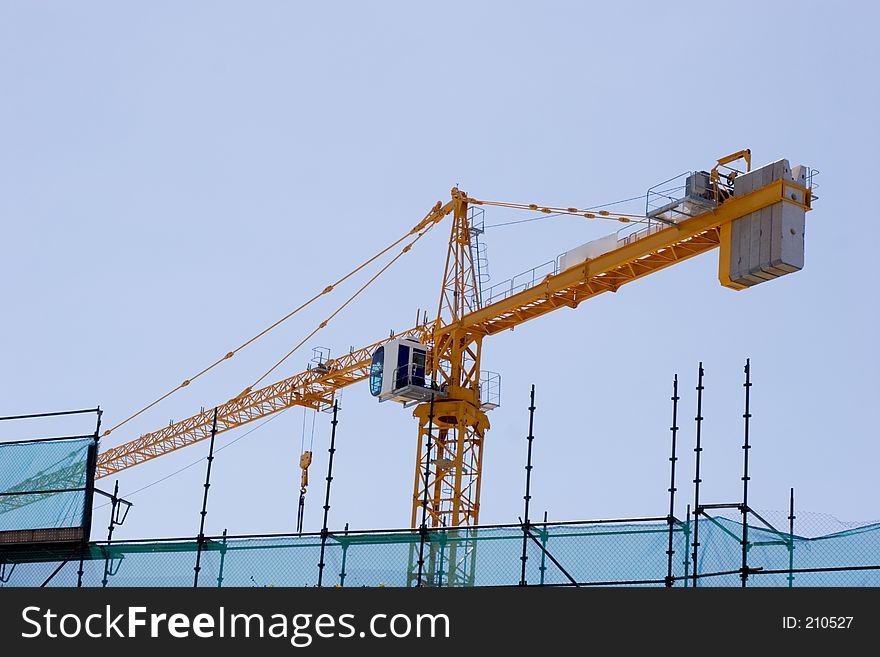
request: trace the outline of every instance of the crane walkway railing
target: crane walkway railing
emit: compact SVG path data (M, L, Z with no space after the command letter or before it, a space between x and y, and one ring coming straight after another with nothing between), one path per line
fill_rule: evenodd
M558 259L546 262L518 274L511 278L491 286L485 290L482 305L487 306L507 298L535 286L549 275L559 274Z

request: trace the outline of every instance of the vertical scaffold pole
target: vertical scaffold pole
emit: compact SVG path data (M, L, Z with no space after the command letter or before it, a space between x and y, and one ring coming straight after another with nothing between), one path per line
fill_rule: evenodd
M752 416L750 412L750 389L752 385L750 378L750 361L748 358L744 367L745 379L744 387L745 391L745 409L743 414L744 422L744 442L742 447L744 455L742 480L743 484L742 519L741 545L742 551L741 574L741 585L744 589L747 585L748 569L747 559L748 547L748 515L749 511L748 502L749 462L749 451L751 447L749 441L750 420Z
M110 519L108 527L107 546L107 551L105 555L104 573L102 580L102 587L106 588L108 583L110 557L110 553L112 536L115 527L116 509L119 502L118 494L119 488L119 483L117 478L114 487L114 491L111 497L111 506Z
M794 543L794 521L796 517L794 511L794 488L790 488L790 513L788 518L789 520L789 543L788 547L789 551L789 562L788 587L792 589L794 580L793 567Z
M695 418L696 426L695 469L695 477L693 482L695 487L695 493L693 514L694 520L692 551L693 559L692 586L697 587L698 581L697 577L698 571L698 549L700 544L698 538L699 517L701 512L699 500L700 482L701 484L700 471L702 446L701 445L701 430L703 418L702 413L702 395L704 388L703 383L704 371L702 362L700 362L698 370L697 401L697 413Z
M666 587L672 587L674 583L673 574L673 561L674 551L673 547L674 529L674 501L676 489L675 484L675 475L677 458L676 455L676 444L677 432L679 428L677 425L677 411L679 398L678 393L678 378L676 373L673 382L673 395L671 399L673 403L671 433L670 480L670 486L668 490L670 498L668 519L668 548L666 552L668 559L668 563L667 574L665 582Z
M540 574L540 584L544 585L545 581L546 565L546 555L547 553L546 548L549 538L549 532L547 528L548 512L545 510L543 517L543 527L540 533L541 543L543 548L541 556L541 563L539 568Z
M84 558L89 546L95 485L95 475L97 463L99 438L103 412L100 407L95 408L96 416L96 428L93 437L93 443L89 448L87 464L86 489L85 506L83 520L84 535L80 548L80 555L77 579L77 588L81 588L84 574Z
M222 587L225 563L225 558L227 550L227 528L224 528L222 535L222 542L220 552L220 559L218 573L217 584L218 588Z
M328 529L328 518L330 506L330 495L332 478L332 471L335 449L335 438L338 421L337 417L338 413L338 400L334 400L333 412L330 448L329 449L328 472L326 480L325 503L323 507L324 512L323 517L323 524L321 532L321 541L320 558L318 566L319 572L317 586L322 588L323 577L323 573L325 565L324 559L327 539L329 534Z
M520 586L526 586L527 546L530 528L529 510L531 497L530 492L530 486L532 466L532 445L534 437L533 432L533 428L535 405L535 387L532 383L530 394L529 419L529 433L527 437L528 446L527 455L525 493L524 497L523 542L521 561L521 577Z
M346 573L347 551L349 546L349 542L347 540L342 543L342 554L340 578L340 588L344 587L345 577L346 579ZM344 529L344 536L348 537L349 527L349 523L346 523Z
M427 525L427 514L428 496L431 456L435 397L432 392L430 401L428 421L428 426L426 436L426 449L424 479L424 489L422 503L422 515L420 527L420 540L417 579L416 587L423 587L424 561L424 549L428 534Z
M204 486L203 503L201 513L199 533L197 539L197 555L196 564L194 568L194 587L198 587L199 575L201 568L200 562L201 560L202 547L205 539L204 534L204 529L207 510L206 510L210 485L210 480L214 450L215 439L217 431L217 423L218 411L215 406L210 441L209 453L207 460L206 478Z
M683 586L687 588L687 582L689 574L690 558L687 549L688 538L690 533L691 511L690 503L688 504L686 509L685 536L685 552L683 561L684 573Z

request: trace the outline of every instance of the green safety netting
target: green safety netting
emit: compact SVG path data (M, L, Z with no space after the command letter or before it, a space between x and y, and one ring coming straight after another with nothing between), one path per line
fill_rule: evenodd
M429 586L513 586L521 583L524 534L519 525L465 529L430 530L422 548L419 531L329 533L325 544L323 586L413 586L417 582L419 554L423 554L422 582ZM664 519L648 521L592 522L534 525L526 542L526 582L530 585L565 585L578 584L663 586L668 570L669 527ZM82 557L82 586L193 586L198 542L193 539L90 544L87 553L0 554L6 586L40 586L68 558L49 582L49 586L76 586ZM747 527L749 586L880 586L880 523L813 538L787 534L755 523ZM206 538L200 558L199 586L213 587L316 586L321 558L321 535ZM699 520L698 586L740 586L742 522L722 517L706 517ZM691 557L694 521L672 525L672 573L677 587L692 586L693 567Z
M92 437L7 443L0 443L0 532L36 529L81 527L83 522L87 496L86 492L89 448L95 443Z

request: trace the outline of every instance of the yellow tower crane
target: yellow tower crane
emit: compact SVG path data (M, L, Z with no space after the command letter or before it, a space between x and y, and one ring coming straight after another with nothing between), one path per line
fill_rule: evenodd
M216 429L219 434L296 405L318 409L330 407L339 389L369 378L373 395L414 405L419 426L410 524L415 528L424 499L430 526L473 526L479 522L483 450L490 423L486 412L496 405L488 396L481 365L483 339L560 308L575 308L584 301L720 246L719 279L727 287L740 290L802 268L804 216L813 203L811 170L779 160L753 172L750 151L744 150L720 159L711 170L682 173L680 189L672 180L650 191L645 216L530 204L505 203L475 199L454 187L449 202L437 204L407 235L416 239L451 214L452 224L437 316L406 331L324 362L319 366L263 387L252 386L217 408ZM474 206L494 206L612 220L633 224L624 230L568 251L544 274L482 296L474 263L474 236L467 209ZM214 412L213 408L100 453L96 477L104 477L210 437ZM429 463L426 448L428 436L435 449ZM743 171L732 167L744 161Z

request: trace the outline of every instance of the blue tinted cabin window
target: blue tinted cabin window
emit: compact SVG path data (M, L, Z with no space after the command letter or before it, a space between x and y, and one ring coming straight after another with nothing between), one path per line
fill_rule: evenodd
M384 364L384 347L380 345L374 352L370 366L369 379L370 391L373 396L377 396L381 393Z
M412 370L412 384L422 387L425 387L426 381L426 352L419 349L413 349Z
M410 347L400 344L398 350L398 355L396 371L396 377L395 390L406 386L410 384L409 375L409 371L410 365L409 361L410 355Z

